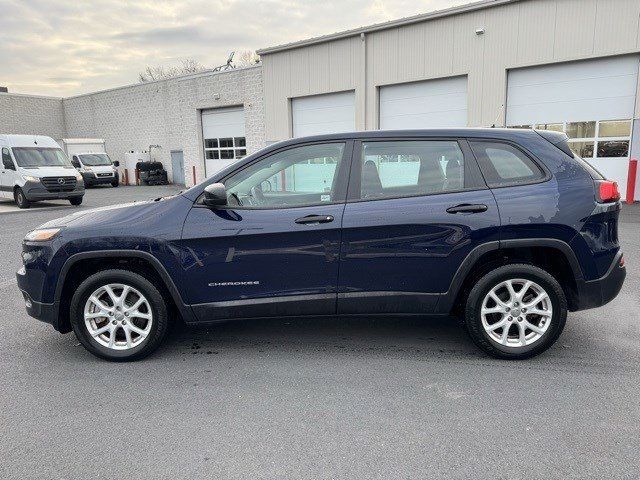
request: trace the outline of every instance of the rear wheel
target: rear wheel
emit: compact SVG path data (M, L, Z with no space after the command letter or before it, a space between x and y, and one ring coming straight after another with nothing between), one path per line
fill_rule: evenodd
M483 350L494 357L509 359L522 359L534 356L548 349L557 339L564 328L567 312L567 303L563 290L555 278L542 269L527 264L515 264L501 267L485 275L475 284L467 299L465 313L465 323L472 340Z
M82 195L81 197L78 197L70 198L69 201L71 205L78 206L82 204L83 199Z
M127 270L106 270L95 274L86 279L78 288L72 299L70 315L74 333L85 348L95 355L111 361L126 361L140 359L152 353L160 344L167 332L168 318L167 307L158 289L144 277Z
M21 209L26 209L30 207L31 206L31 202L27 199L23 191L20 187L17 187L14 192L14 200L17 206Z

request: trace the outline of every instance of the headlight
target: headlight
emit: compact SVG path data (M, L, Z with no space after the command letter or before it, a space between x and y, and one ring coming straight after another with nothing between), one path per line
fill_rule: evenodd
M31 182L40 182L40 178L34 176L26 175L22 175L23 180Z
M88 172L92 172L92 168L87 166L85 166L84 169L84 171Z
M41 242L48 241L54 238L62 230L59 228L49 228L45 229L40 229L34 230L28 233L25 238L25 241L36 242Z

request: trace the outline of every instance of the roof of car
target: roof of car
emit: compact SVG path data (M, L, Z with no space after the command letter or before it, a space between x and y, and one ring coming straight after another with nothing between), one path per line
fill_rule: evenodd
M506 139L511 139L524 138L537 135L536 131L532 129L490 128L444 128L440 129L391 130L380 130L349 132L302 137L282 141L271 146L283 146L300 143L326 141L371 138L449 138L454 137Z

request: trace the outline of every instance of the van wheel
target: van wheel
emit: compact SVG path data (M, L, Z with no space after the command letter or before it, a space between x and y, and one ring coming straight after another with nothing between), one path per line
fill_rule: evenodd
M525 359L539 354L554 344L564 328L567 314L567 301L561 286L554 277L542 269L526 264L512 264L495 269L482 277L475 285L467 297L464 322L474 343L491 356L506 359Z
M29 200L28 201L22 189L18 187L18 188L15 189L14 194L14 200L17 206L21 209L25 209L30 208L31 204Z
M78 206L82 204L83 200L83 199L82 195L81 197L77 197L71 198L69 200L70 204L74 206Z
M168 323L167 307L158 289L144 277L130 271L113 269L95 273L82 282L71 299L70 316L72 327L77 338L88 351L101 358L112 361L127 361L141 359L156 350L166 335Z
M116 179L111 182L111 186L114 187L114 188L119 186L119 180L116 176Z

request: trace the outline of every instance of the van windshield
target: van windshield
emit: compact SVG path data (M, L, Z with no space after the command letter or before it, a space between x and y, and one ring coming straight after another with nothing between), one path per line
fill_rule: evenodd
M14 156L18 166L25 168L33 168L55 166L67 167L72 165L62 150L58 148L17 147L12 148Z
M107 166L113 164L107 154L83 154L79 156L81 161L83 165L88 166Z

